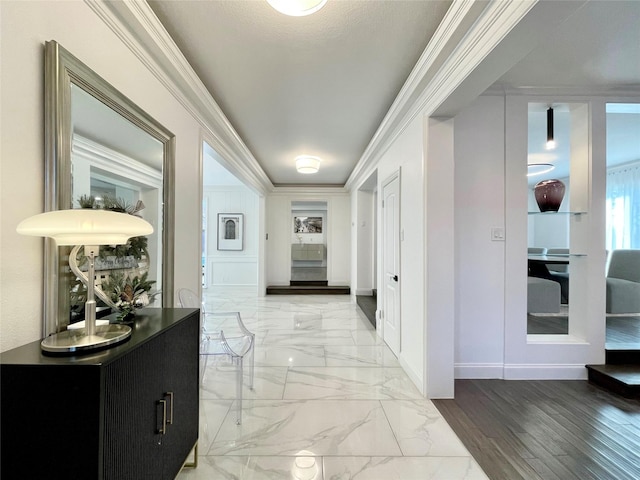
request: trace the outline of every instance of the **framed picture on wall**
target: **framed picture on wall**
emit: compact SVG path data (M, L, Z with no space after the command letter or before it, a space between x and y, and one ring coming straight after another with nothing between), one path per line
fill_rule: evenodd
M321 217L294 216L294 233L315 233L319 234L322 233L323 223Z
M219 213L217 225L218 231L218 239L217 250L243 250L243 239L244 233L243 214L233 213Z

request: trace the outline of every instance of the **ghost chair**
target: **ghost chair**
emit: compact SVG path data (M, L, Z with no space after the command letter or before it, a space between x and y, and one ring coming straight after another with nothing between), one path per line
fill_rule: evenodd
M203 380L210 357L217 357L226 359L235 366L236 374L236 423L241 425L244 369L246 356L249 369L249 388L253 390L254 370L254 355L255 335L247 329L242 320L239 312L225 312L207 313L200 299L193 291L186 289L181 289L177 292L181 307L200 308L201 312L201 333L200 344L201 366L200 382ZM231 331L224 333L225 327L230 327Z

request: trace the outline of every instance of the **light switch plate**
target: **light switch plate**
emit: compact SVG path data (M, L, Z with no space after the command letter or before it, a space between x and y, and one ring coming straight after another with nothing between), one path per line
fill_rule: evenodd
M492 227L491 230L491 240L494 241L505 241L505 232L504 228L498 227Z

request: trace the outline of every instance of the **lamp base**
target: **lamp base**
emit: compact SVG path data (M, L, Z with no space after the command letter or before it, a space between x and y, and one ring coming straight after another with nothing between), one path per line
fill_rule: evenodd
M130 337L132 332L131 327L124 325L115 325L112 324L96 327L95 335L86 335L86 329L82 328L64 331L47 337L41 341L41 349L46 352L62 354L78 354L108 347L113 346L124 341Z

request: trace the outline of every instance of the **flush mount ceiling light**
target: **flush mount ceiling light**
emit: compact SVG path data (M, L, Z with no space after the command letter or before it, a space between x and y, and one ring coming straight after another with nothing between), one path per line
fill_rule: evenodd
M296 168L299 173L306 174L313 174L318 172L320 163L320 158L306 155L302 155L295 158Z
M552 164L546 163L533 163L527 165L527 176L534 176L550 172L556 167Z
M546 149L553 149L556 147L556 143L554 139L554 115L553 108L549 107L547 111L547 138Z
M293 16L304 16L312 14L318 11L326 4L327 0L267 0L268 3L276 10L286 15Z

